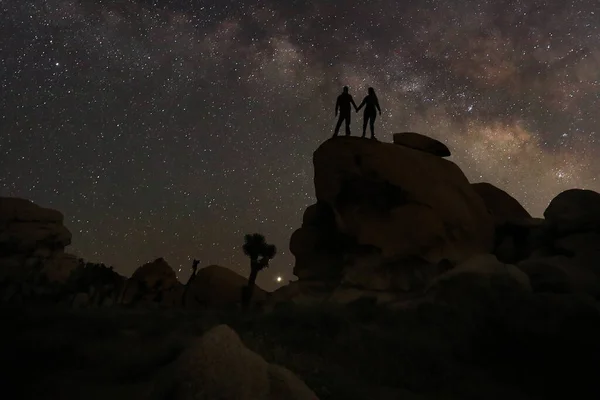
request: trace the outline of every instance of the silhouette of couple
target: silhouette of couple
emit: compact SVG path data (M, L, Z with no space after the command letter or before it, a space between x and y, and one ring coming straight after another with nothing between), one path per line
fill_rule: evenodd
M365 138L367 123L370 125L371 139L375 139L374 130L374 125L378 110L381 116L381 111L376 94L372 87L368 87L368 94L363 100L358 108L349 92L348 86L344 86L342 94L338 96L335 109L335 116L337 116L339 111L339 118L334 133L333 137L337 137L340 128L343 122L345 121L346 136L350 136L351 106L352 105L357 113L365 105L363 124L363 130L362 137Z

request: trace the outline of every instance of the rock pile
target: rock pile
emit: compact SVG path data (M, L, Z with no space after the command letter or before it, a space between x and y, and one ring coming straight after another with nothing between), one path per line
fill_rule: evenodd
M291 237L290 249L296 258L294 272L300 280L275 292L272 298L274 303L291 299L295 302L328 301L347 303L365 297L392 304L436 293L450 286L465 289L465 282L478 287L496 287L498 282L517 290L538 292L583 293L597 297L600 293L600 194L587 190L573 189L559 194L549 205L542 218L534 218L509 194L488 183L471 184L456 164L442 158L450 153L442 143L415 133L394 134L394 144L366 141L351 137L331 139L321 145L314 154L316 204L306 208L302 225Z
M213 328L189 346L170 368L174 383L173 395L175 399L190 399L207 400L218 399L276 400L286 399L293 400L318 400L317 395L289 370L283 367L266 362L261 356L246 348L236 333L226 325L220 325Z

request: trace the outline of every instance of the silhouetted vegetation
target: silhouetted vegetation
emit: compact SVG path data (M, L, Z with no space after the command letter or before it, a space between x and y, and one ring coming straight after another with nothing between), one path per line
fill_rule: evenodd
M250 266L251 270L248 280L248 284L242 291L242 307L247 308L250 304L254 289L257 276L261 270L269 266L269 262L276 254L276 246L271 244L267 244L264 235L255 233L245 235L245 242L243 246L243 251L250 259Z
M97 263L87 262L83 259L78 260L79 265L70 275L65 286L72 304L78 293L87 293L89 296L88 304L93 305L102 305L111 296L115 302L119 301L117 297L121 290L125 282L125 278L115 272L112 266L108 267L103 263Z

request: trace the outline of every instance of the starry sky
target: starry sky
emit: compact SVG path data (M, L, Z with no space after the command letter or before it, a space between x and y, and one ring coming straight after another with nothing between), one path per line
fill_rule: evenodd
M333 133L335 98L347 84L358 103L371 85L376 89L384 114L375 122L378 138L390 142L393 132L416 131L441 140L449 146L457 163L471 181L487 181L513 194L534 216L541 216L549 201L562 190L577 187L599 191L600 37L600 10L596 1L454 0L288 1L116 0L0 0L0 195L22 197L63 212L74 242L67 250L93 262L103 262L128 276L140 265L162 255L185 282L194 257L203 265L220 264L247 276L249 263L241 251L244 233L261 232L280 249L270 268L259 275L258 284L269 290L292 278L293 257L288 250L289 237L300 226L303 210L314 201L312 152ZM360 134L358 114L353 120L353 134Z

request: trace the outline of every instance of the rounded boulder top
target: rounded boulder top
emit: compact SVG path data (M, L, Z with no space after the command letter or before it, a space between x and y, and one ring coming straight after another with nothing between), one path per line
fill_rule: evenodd
M412 132L393 133L393 144L399 145L429 153L441 157L449 157L451 153L447 146L441 142L437 140L421 134Z

